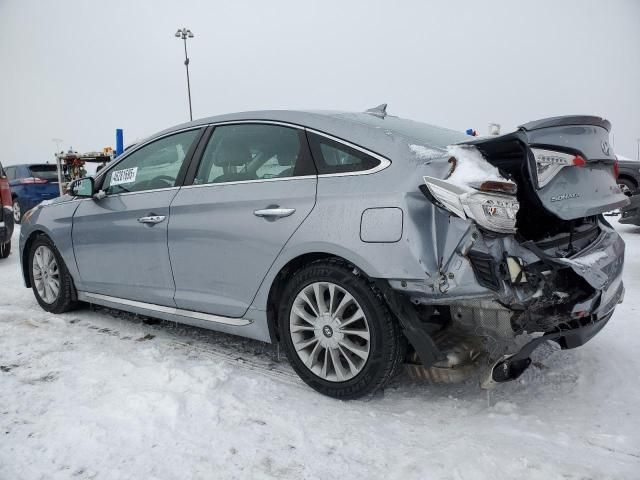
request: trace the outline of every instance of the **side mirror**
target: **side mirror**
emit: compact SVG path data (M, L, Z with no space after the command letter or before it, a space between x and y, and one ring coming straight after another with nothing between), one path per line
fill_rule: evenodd
M92 197L94 192L94 179L91 177L86 177L75 181L72 183L69 189L71 195L79 197L88 198Z

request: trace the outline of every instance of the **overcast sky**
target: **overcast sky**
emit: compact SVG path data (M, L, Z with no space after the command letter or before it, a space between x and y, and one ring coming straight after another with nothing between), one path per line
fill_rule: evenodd
M4 164L53 160L54 138L64 139L63 146L86 152L114 144L115 128L125 129L125 144L188 119L182 40L173 37L178 27L187 26L196 34L189 44L194 118L253 109L332 109L361 111L386 101L389 113L461 130L472 127L486 133L488 122L501 123L503 133L528 120L557 115L582 113L603 116L612 121L616 152L636 159L640 131L640 0L581 1L538 0L525 2L503 1L262 1L70 1L0 0L0 158Z

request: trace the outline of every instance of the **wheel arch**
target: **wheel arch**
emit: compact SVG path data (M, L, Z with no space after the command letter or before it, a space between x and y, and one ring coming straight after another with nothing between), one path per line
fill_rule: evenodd
M32 287L30 279L29 270L29 253L32 245L36 238L43 236L47 237L52 241L51 237L43 230L37 229L30 233L28 237L25 241L21 254L21 263L23 279L25 284L28 289Z
M636 186L636 189L639 185L639 183L637 179L632 175L624 172L620 172L619 176L618 174L618 179L624 179L629 181Z
M443 359L443 355L434 342L429 332L425 330L421 319L408 298L395 292L384 279L372 276L370 271L361 268L359 264L334 253L322 252L313 252L299 255L291 259L281 267L271 282L266 303L266 313L268 329L272 344L280 342L279 333L278 303L280 300L280 296L286 285L288 277L295 271L312 262L320 260L333 260L361 272L375 287L381 294L383 300L389 308L396 321L400 324L402 333L413 347L425 367L429 367L438 361Z

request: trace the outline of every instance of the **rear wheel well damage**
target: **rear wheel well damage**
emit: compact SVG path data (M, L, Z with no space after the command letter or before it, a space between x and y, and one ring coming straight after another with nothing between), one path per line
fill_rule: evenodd
M278 273L272 283L267 300L267 316L269 332L273 342L279 342L279 323L278 312L282 294L291 275L311 263L321 261L335 262L353 270L358 275L362 275L369 281L374 292L382 298L401 327L404 336L415 350L424 366L430 366L442 358L442 355L431 337L431 332L440 329L440 324L436 327L424 321L424 316L420 314L417 307L405 296L392 289L385 279L372 279L362 269L345 259L333 254L316 252L299 256L287 263Z

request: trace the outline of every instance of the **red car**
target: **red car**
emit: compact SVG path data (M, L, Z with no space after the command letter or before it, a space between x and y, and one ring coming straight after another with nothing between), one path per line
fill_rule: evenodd
M11 249L11 238L13 233L14 225L12 201L11 193L8 179L1 163L0 164L0 249L0 259L8 257Z

